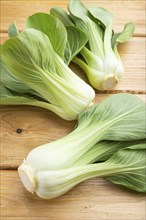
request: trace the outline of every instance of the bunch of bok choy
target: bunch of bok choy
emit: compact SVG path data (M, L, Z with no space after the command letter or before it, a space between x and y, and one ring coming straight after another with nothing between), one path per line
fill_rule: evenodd
M80 0L70 0L68 5L68 9L70 13L69 15L62 9L59 7L55 7L51 9L50 13L55 16L59 18L64 24L67 28L72 25L72 26L76 25L78 28L86 33L88 37L88 42L84 48L80 52L80 57L78 56L74 57L72 61L81 67L85 72L91 84L95 89L100 90L109 90L113 89L118 81L120 81L124 73L124 69L117 47L119 43L123 43L129 40L134 33L135 25L132 23L127 23L124 28L124 30L120 33L115 34L112 29L113 23L113 16L110 12L103 8L99 7L91 6L87 9Z
M146 176L145 172L146 165L145 161L146 151L146 140L142 140L146 138L145 123L144 119L145 115L145 106L144 102L134 95L126 94L117 94L109 97L99 104L90 107L82 112L79 116L77 125L71 133L64 137L51 143L46 144L36 148L31 151L18 170L21 179L26 189L33 193L37 193L40 197L50 199L61 195L69 190L78 183L87 179L97 176L105 176L112 182L123 185L136 191L146 192L145 183ZM95 162L102 161L106 160L105 162L93 164Z
M9 28L9 35L12 37L6 41L1 47L1 85L9 90L11 96L5 100L3 95L2 104L27 104L26 95L29 100L28 105L34 105L46 108L54 112L61 117L67 120L75 120L80 112L81 112L91 104L95 96L94 90L74 73L65 63L69 63L72 59L83 47L87 41L87 37L84 32L75 27L70 27L66 29L60 20L50 14L39 13L29 18L27 24L28 28L20 34L15 24L12 24ZM33 28L35 24L33 21L37 17L37 23L38 27L42 24L41 29L37 30ZM15 99L13 99L13 92L16 92ZM36 97L42 98L40 103ZM47 30L46 27L45 23L47 23ZM19 102L21 96L21 101ZM22 96L24 100L23 103ZM30 25L32 28L29 28Z

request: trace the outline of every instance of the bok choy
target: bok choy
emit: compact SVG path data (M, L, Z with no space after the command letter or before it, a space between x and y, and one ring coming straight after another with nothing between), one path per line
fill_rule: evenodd
M88 10L85 6L84 6L80 0L70 0L68 6L70 14L69 15L59 7L55 7L51 9L50 13L55 16L59 18L64 24L67 28L71 25L76 25L79 29L84 31L88 37L88 42L86 46L80 51L80 57L78 56L74 57L72 61L81 67L85 72L91 84L95 89L100 90L109 90L113 89L118 81L120 81L124 73L124 69L117 47L119 43L123 43L129 40L133 34L135 27L133 23L127 23L124 28L124 29L121 33L115 34L112 29L113 23L113 15L109 12L103 8L99 7L90 6Z
M55 198L62 195L81 182L94 177L107 177L108 180L116 184L122 185L133 190L140 192L146 192L146 161L145 163L146 155L146 144L140 144L136 145L122 149L118 151L106 161L101 163L85 165L83 166L76 166L66 169L50 170L48 169L41 170L37 169L34 173L30 166L29 168L30 173L28 173L28 165L24 164L19 169L19 175L23 182L26 181L23 174L27 171L27 174L29 178L31 185L27 185L28 189L33 193L35 192L39 197L46 199L50 199ZM34 188L28 188L33 187Z
M32 28L28 28L24 31L20 33L17 32L16 25L12 25L9 29L9 34L14 37L7 40L2 46L2 53L1 60L2 64L1 79L1 84L6 88L10 89L15 92L20 93L29 93L30 98L34 95L42 98L42 102L37 102L36 106L44 107L54 112L61 117L67 120L73 120L77 118L78 114L91 104L95 96L94 90L74 73L65 63L69 63L72 58L80 51L87 41L86 35L76 27L70 27L67 32L61 21L54 17L48 14L38 13L36 17L40 20L36 25L42 24L42 29L44 23L47 22L48 26L45 33ZM35 15L30 19L28 21L28 26L32 26ZM73 35L76 42L75 47L73 41L69 39ZM78 41L78 36L82 35L82 41ZM18 89L21 84L22 88ZM35 105L34 101L31 105Z
M146 138L145 123L144 119L145 115L145 106L144 102L134 95L126 94L116 94L118 95L113 95L97 105L92 106L81 113L78 118L78 123L72 132L59 140L43 145L32 150L19 168L19 174L22 181L27 190L31 192L35 192L40 196L44 198L53 198L58 196L69 190L71 188L78 183L78 181L72 179L73 175L75 178L77 170L77 178L80 182L86 179L78 177L79 172L82 177L82 169L83 171L83 177L92 178L92 172L95 166L96 175L98 176L98 170L100 166L98 163L97 170L95 165L87 167L85 165L107 158L113 154L118 149L129 146L127 145L128 141L137 141ZM103 172L101 172L101 176L107 175L111 172L112 176L120 171L124 172L125 168L125 165L115 168L115 173L114 172L114 165L111 164L111 166L107 162L106 169L103 167ZM51 192L54 193L52 188L49 189L49 184L60 187L61 192L60 194L59 188L52 196ZM106 141L126 141L125 146L120 143L116 143L109 142L109 149ZM130 167L129 171L133 170ZM71 187L70 186L70 182L67 181L71 181ZM88 170L90 174L88 176Z

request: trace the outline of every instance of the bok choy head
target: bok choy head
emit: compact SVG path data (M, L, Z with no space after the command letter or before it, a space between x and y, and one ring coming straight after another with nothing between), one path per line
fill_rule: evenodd
M145 123L144 119L145 115L145 106L144 102L137 97L133 95L127 94L118 94L109 97L99 104L91 107L83 111L79 116L77 125L71 133L64 137L51 143L46 144L36 148L31 151L28 155L26 159L20 167L19 170L22 180L24 184L29 191L33 191L35 187L34 184L34 176L39 172L43 172L59 170L65 169L76 166L82 166L87 164L92 163L107 157L110 152L115 152L118 147L122 145L110 144L109 149L105 142L101 143L101 141L131 141L144 139L146 136ZM26 186L25 179L28 179L29 186ZM126 143L125 146L129 146Z
M106 161L101 163L85 165L83 166L77 166L66 169L58 170L51 170L37 171L33 177L33 180L35 184L34 192L40 197L46 199L50 199L55 198L62 195L71 189L78 184L88 179L95 177L107 177L108 180L116 184L126 187L135 191L145 193L146 191L146 161L145 163L146 155L146 144L139 144L122 149L118 151Z
M84 31L88 37L88 44L80 51L81 57L77 57L73 58L73 62L77 64L85 71L90 82L93 87L99 90L109 90L113 89L117 82L122 78L124 71L123 65L121 61L120 56L117 49L118 43L123 43L131 38L133 34L134 30L134 24L130 23L126 24L122 33L114 34L112 29L113 21L113 15L109 12L103 8L97 7L92 6L88 9L84 6L80 0L70 0L68 7L70 13L69 15L59 7L55 7L51 9L50 13L59 18L68 28L68 25L76 25L79 29Z
M34 18L36 16L39 22L35 21L37 25L42 24L42 29L45 20L49 26L45 33L39 30L32 28L28 28L24 31L6 41L2 46L2 61L5 66L11 75L27 87L32 90L32 94L36 94L48 103L47 108L54 112L61 117L67 120L73 120L77 118L78 114L86 108L91 103L94 98L95 94L94 90L69 69L69 68L65 63L70 62L71 57L76 55L83 46L87 42L87 38L85 34L74 27L71 27L67 32L63 24L56 18L47 14L42 13L32 16L28 21L28 26L33 26ZM67 38L68 32L77 35L82 35L82 41L74 47ZM8 88L5 77L9 76L4 73L2 79L3 85ZM15 90L15 85L12 90ZM16 34L16 31L12 32Z

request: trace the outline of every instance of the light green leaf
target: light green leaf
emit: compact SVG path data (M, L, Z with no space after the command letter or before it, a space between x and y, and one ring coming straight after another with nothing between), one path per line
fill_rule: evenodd
M65 61L68 65L72 59L76 56L85 45L87 43L88 39L87 35L82 31L77 28L77 27L72 26L68 26L66 27L68 39L65 51Z
M88 40L88 38L86 34L78 28L74 26L74 24L69 17L65 11L59 7L54 7L50 10L50 14L51 14L56 17L66 26L67 34L67 42L65 50L65 63L69 64L72 59L76 56L87 42Z
M117 36L115 40L115 43L123 43L129 40L132 36L134 32L135 28L135 27L134 23L130 22L132 23L129 23L124 26L124 30L119 34Z
M115 44L117 44L116 40L120 34L121 33L114 33L111 40L112 48L114 49Z
M103 36L103 32L102 28L100 28L99 24L92 21L89 11L86 8L81 2L82 1L71 0L69 3L68 8L70 12L71 16L71 17L74 21L77 27L78 27L88 35L89 43L90 50L95 54L102 58L104 57L103 42L102 40Z
M89 14L89 13L87 9L84 5L80 0L69 0L68 8L71 14L72 14L77 17L81 17L83 20L84 16L88 16Z
M30 90L30 88L17 78L15 77L14 76L7 67L2 61L0 58L0 69L1 67L0 76L0 83L6 87L16 92L21 93L27 93L31 91L32 92L32 90Z
M1 84L0 85L0 97L4 97L11 96L11 92L4 86Z
M88 34L88 29L86 23L86 19L87 19L89 14L87 9L86 8L82 3L80 0L70 0L68 6L68 11L69 9L71 19L75 22L76 26L80 28L82 30L87 34Z
M46 34L49 38L52 45L54 49L64 61L68 64L72 59L83 47L87 42L87 38L86 34L81 31L76 27L72 26L67 26L65 29L65 27L59 19L51 15L43 13L37 13L28 18L27 25L27 27L31 27L41 31Z
M129 23L124 26L124 30L120 33L115 33L112 37L112 47L114 51L118 58L120 58L119 54L118 53L117 47L118 43L123 43L129 40L132 36L134 32L135 28L135 27L134 23L130 22L132 23Z
M116 166L121 165L123 168L119 174L115 175L111 175L111 177L107 177L108 180L115 184L122 185L133 190L140 192L146 192L146 147L146 143L142 144L140 144L125 148L126 149L122 149L113 155L107 162L110 166L110 164L115 164L115 168L116 170Z
M120 33L115 34L112 36L112 40L111 42L113 50L115 54L119 61L119 66L120 70L122 68L120 67L122 64L119 53L118 52L118 47L117 49L118 43L123 43L127 41L131 38L133 34L135 29L135 25L133 23L129 23L125 25L124 30ZM118 69L117 67L117 71L118 73Z
M66 26L74 26L73 20L72 22L68 15L61 7L56 6L52 8L51 7L50 14L56 17Z
M89 11L95 19L96 18L105 30L104 33L104 43L105 61L105 72L109 72L111 73L116 67L117 63L111 47L112 29L113 19L113 15L105 9L104 8L91 6L89 9Z
M27 28L33 28L41 31L47 35L54 49L63 60L64 58L64 53L67 41L67 33L65 28L61 21L55 17L51 15L44 13L37 13L27 18Z
M78 119L78 124L79 130L81 125L85 123L92 126L93 131L93 126L95 123L96 129L100 127L103 132L102 136L102 140L128 141L136 139L138 140L146 137L145 124L144 120L145 116L145 110L146 106L144 102L140 99L134 95L128 94L117 94L109 97L102 102L97 106L97 105L93 106L86 110L81 113Z
M91 13L93 17L97 19L104 28L108 26L110 22L111 24L113 21L113 16L110 12L105 9L100 7L90 6L89 8L89 12Z
M31 105L33 101L37 101L36 100L29 96L25 94L21 94L16 92L11 91L1 84L0 85L0 92L1 90L0 97L0 105Z
M13 23L9 25L8 29L8 33L9 37L13 37L18 35L19 33L18 27L17 26L15 22L13 22Z

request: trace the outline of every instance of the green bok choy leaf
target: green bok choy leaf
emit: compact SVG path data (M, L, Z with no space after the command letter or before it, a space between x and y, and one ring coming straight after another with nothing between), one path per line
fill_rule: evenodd
M79 116L77 125L71 133L64 137L51 143L46 144L36 148L32 150L19 168L19 172L22 179L23 184L29 191L34 192L36 187L34 182L35 177L38 172L47 172L60 170L67 169L73 167L77 167L92 163L103 159L109 157L106 155L110 155L116 151L118 147L123 146L119 144L121 143L115 144L113 142L113 148L111 142L108 147L104 141L131 141L144 139L146 136L145 125L145 121L143 120L145 116L145 106L144 102L137 97L133 95L127 94L116 94L118 95L113 95L106 99L102 102L83 111ZM125 147L129 146L126 142Z

